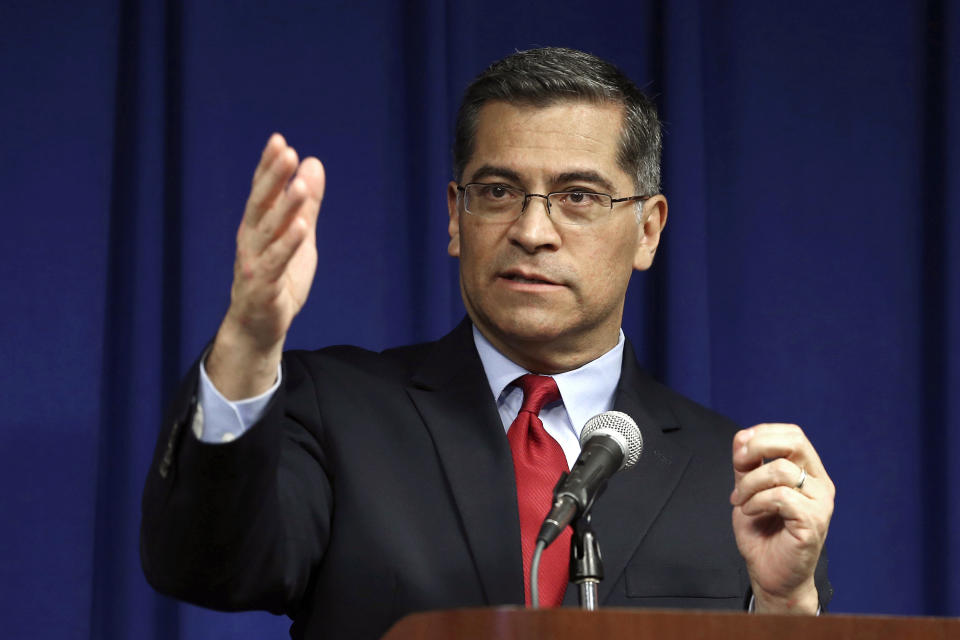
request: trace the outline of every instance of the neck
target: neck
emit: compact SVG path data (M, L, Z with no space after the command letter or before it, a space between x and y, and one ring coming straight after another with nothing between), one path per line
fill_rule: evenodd
M518 365L531 372L546 375L559 374L574 370L598 358L615 347L619 340L619 327L610 335L604 336L604 340L594 340L586 344L559 338L544 340L540 339L536 340L518 338L514 336L503 336L480 325L475 323L481 334L503 355Z

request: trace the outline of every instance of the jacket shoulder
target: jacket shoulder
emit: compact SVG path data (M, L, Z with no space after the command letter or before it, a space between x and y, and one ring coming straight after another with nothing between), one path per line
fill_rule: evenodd
M293 350L283 354L286 362L303 368L315 375L367 375L408 378L413 375L435 347L437 342L425 342L416 344L392 348L379 352L352 345L334 345L315 350Z

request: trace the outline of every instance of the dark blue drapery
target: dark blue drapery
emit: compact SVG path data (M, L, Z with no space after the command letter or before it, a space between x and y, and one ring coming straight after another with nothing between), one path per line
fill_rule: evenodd
M320 265L310 300L288 342L295 347L347 342L374 348L438 337L462 317L454 261L446 256L446 201L452 117L465 84L488 63L515 50L548 44L581 48L615 61L656 98L666 124L665 185L671 208L663 249L652 272L634 277L624 325L649 369L674 387L744 423L794 420L807 430L838 487L837 509L828 541L836 611L960 615L960 294L960 4L943 0L912 2L565 2L240 2L131 1L90 3L8 0L0 6L2 269L0 400L2 404L0 626L9 638L282 638L287 622L265 614L218 614L175 603L153 594L140 573L137 546L139 496L163 407L175 380L214 332L228 301L234 235L256 158L269 133L278 129L303 153L319 155L327 167L328 188L319 226Z

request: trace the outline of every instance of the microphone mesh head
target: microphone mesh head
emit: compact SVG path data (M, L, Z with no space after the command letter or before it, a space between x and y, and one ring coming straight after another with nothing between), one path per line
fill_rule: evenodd
M605 435L611 437L619 443L624 453L624 461L621 469L628 468L634 465L640 457L643 447L643 441L639 428L633 419L627 414L616 411L608 411L595 416L588 421L581 432L580 443L582 448L589 439L598 435Z

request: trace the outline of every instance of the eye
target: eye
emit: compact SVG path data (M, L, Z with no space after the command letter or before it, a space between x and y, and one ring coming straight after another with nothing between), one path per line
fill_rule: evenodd
M598 203L598 199L597 194L589 192L579 191L565 193L564 204L576 206L592 206Z
M502 185L477 185L479 188L480 196L488 200L500 200L515 199L517 196L517 191L513 188Z

